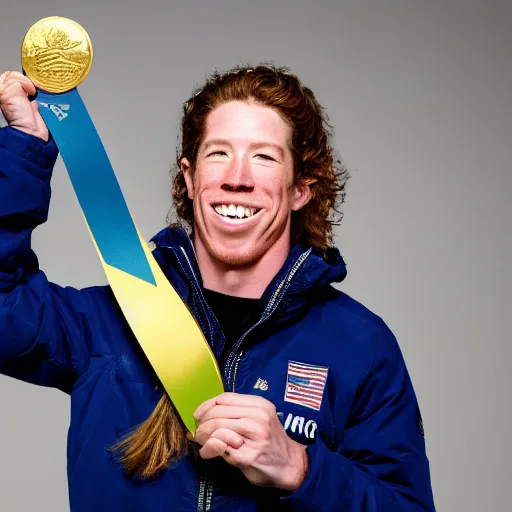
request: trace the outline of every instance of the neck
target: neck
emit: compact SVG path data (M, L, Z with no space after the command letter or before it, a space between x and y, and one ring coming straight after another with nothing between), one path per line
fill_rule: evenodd
M232 296L258 299L263 295L264 291L281 268L287 258L290 248L290 243L277 243L259 259L245 266L235 267L229 266L212 256L198 238L194 236L194 246L204 286L207 289Z

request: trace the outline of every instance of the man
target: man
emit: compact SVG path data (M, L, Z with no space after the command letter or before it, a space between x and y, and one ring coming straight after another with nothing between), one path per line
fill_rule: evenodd
M150 241L156 260L201 326L220 366L227 392L201 405L195 414L199 426L188 450L179 419L128 327L108 287L62 288L47 281L30 246L31 231L46 220L50 195L49 182L57 151L36 107L27 97L36 93L34 85L19 73L5 73L0 79L0 107L10 125L0 132L0 171L3 179L0 194L0 370L5 374L42 385L57 387L71 395L71 424L68 445L68 477L72 511L108 510L141 511L196 510L283 510L413 512L434 510L420 415L411 382L395 339L381 319L330 285L346 277L345 263L332 244L331 214L337 198L344 193L344 172L335 165L329 142L328 124L311 91L285 70L262 65L213 75L184 105L181 143L173 193L177 213L191 228L190 238L182 228L168 227Z

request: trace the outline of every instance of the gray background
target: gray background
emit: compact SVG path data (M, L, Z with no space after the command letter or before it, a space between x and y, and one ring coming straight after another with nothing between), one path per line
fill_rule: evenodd
M316 94L336 128L335 144L352 174L343 223L336 236L349 267L349 276L342 288L383 317L397 335L413 379L424 418L437 510L473 512L510 510L511 453L510 430L510 335L504 318L512 312L509 292L511 249L510 229L511 153L511 3L504 1L315 1L196 2L67 0L0 0L0 69L19 69L19 46L28 27L40 18L55 14L73 18L87 28L96 50L93 70L80 90L109 153L126 198L145 238L163 227L170 203L168 168L174 157L181 103L214 67L224 69L238 63L270 61L291 67ZM0 511L63 511L68 509L64 453L70 408L65 394L0 377ZM35 234L35 248L51 281L79 287L106 282L63 166L60 160L55 172L50 220Z

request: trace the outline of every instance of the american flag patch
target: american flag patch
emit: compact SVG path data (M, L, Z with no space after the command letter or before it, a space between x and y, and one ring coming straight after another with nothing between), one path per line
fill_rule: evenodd
M284 400L288 402L300 405L317 410L320 410L325 385L328 371L327 367L316 366L292 361L289 361L285 396Z

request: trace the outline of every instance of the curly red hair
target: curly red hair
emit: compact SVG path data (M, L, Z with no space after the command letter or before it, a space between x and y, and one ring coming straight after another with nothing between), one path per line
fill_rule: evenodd
M253 101L275 110L289 123L293 130L291 145L295 165L294 180L296 185L309 185L311 189L311 199L307 205L292 216L291 243L302 243L324 250L331 246L333 225L342 217L336 207L344 201L348 173L339 160L334 158L330 144L331 128L326 115L310 89L306 87L286 68L269 65L262 65L255 67L236 67L222 74L216 72L208 78L205 84L184 104L181 125L181 148L176 152L178 172L174 175L172 192L177 216L194 228L193 202L188 197L184 176L179 170L181 158L187 158L193 169L204 133L208 114L222 104L231 101ZM337 213L339 218L333 218L332 213Z

